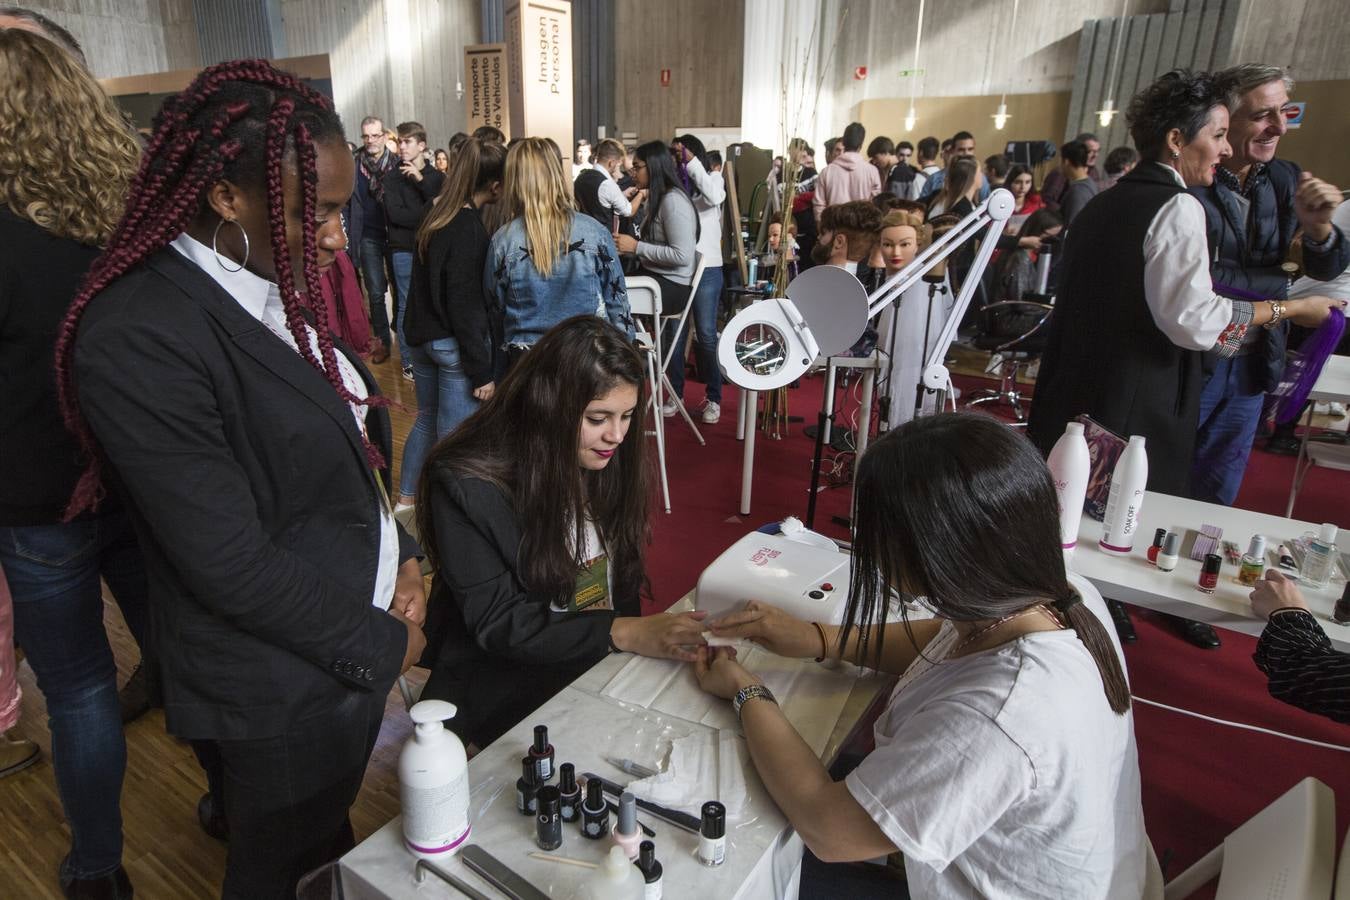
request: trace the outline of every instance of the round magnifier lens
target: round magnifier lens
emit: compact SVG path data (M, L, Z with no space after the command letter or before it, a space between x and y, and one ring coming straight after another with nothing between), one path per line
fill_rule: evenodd
M749 373L759 376L770 376L782 369L787 359L787 340L779 330L770 325L758 323L742 329L736 340L736 360Z

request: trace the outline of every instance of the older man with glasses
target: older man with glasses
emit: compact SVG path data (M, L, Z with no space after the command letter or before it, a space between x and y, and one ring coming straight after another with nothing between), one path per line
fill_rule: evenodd
M397 167L398 157L387 149L384 123L376 116L367 116L361 123L363 148L357 152L357 173L352 205L358 207L362 225L357 243L357 259L368 297L373 338L371 362L383 364L389 357L391 342L390 321L384 298L390 283L391 263L386 222L382 201L384 176Z

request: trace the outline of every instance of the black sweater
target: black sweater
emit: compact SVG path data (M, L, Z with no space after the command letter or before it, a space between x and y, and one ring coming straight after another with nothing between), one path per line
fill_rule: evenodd
M522 532L510 498L499 486L434 465L427 470L432 482L430 501L441 568L435 573L428 608L426 657L431 673L422 696L426 699L445 699L458 705L458 714L448 725L462 738L484 748L601 659L608 653L610 628L615 615L634 616L640 613L638 596L614 596L615 611L553 612L550 596L523 587L518 556Z
M77 445L64 426L58 410L54 366L54 349L61 321L99 249L57 236L0 204L0 312L0 423L0 457L9 476L0 481L0 527L58 524L80 473Z
M1350 722L1350 654L1337 652L1315 618L1305 610L1277 611L1270 618L1259 639L1253 658L1259 668L1269 676L1268 690L1276 698L1313 713L1329 717L1338 722Z
M489 311L490 299L483 287L483 274L490 241L479 209L463 209L444 227L435 232L428 243L425 261L418 259L414 265L409 300L405 310L404 331L410 345L416 346L447 337L454 337L458 343L463 368L476 388L493 381L493 348L501 344L500 316Z
M404 175L399 167L387 172L382 182L384 191L383 200L387 228L389 248L394 251L411 252L415 247L415 234L425 214L428 203L436 197L444 181L444 175L429 164L420 169L422 177L420 181Z

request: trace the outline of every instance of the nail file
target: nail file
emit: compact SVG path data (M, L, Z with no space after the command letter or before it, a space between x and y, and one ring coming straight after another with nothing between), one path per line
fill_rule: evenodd
M697 817L675 810L669 809L639 798L636 801L638 808L645 810L655 817L695 834L699 833L700 821ZM582 777L599 781L606 793L619 796L623 793L624 788L597 775L588 772Z
M454 875L445 871L427 860L419 859L416 865L416 876L419 884L425 879L425 872L430 872L472 900L492 900L492 899Z
M467 867L481 876L499 890L514 900L546 900L548 896L477 844L470 844L460 850L460 857Z

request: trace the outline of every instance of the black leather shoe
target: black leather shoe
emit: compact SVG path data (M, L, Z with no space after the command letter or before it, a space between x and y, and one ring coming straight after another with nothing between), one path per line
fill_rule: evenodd
M228 842L229 836L228 823L223 811L219 808L212 794L208 791L200 798L197 809L197 814L200 826L207 835L221 842Z
M1179 619L1177 623L1181 634L1188 642L1197 647L1204 649L1215 649L1221 647L1221 642L1213 628L1209 624L1191 620Z
M1301 442L1296 436L1279 434L1277 433L1268 440L1265 445L1266 452L1279 455L1294 456L1299 455Z
M113 872L96 878L86 879L77 879L64 874L68 859L62 861L60 883L63 895L70 900L133 900L134 891L125 869L120 866Z
M137 665L118 695L122 721L125 724L132 722L150 709L148 673L143 665Z
M1125 605L1119 601L1107 599L1106 602L1119 638L1122 643L1133 643L1137 641L1137 634Z

